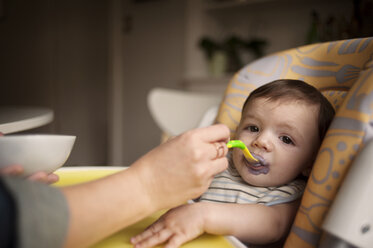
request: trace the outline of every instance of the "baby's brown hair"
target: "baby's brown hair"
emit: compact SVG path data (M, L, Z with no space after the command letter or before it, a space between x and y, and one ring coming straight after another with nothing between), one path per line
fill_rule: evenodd
M244 103L242 110L243 111L247 104L255 99L260 98L265 98L271 101L282 100L289 100L302 101L310 104L319 106L318 127L320 142L322 141L328 129L330 124L334 117L335 111L333 107L330 103L321 93L321 92L314 87L300 80L286 79L282 79L273 81L258 88L251 92Z

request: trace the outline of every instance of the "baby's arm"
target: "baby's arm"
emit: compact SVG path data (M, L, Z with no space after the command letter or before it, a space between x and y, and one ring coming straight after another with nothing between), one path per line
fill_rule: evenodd
M257 204L234 204L201 202L193 204L180 206L169 211L142 233L130 240L137 248L150 247L167 241L166 248L177 247L186 242L199 236L204 232L219 235L232 235L246 242L256 244L266 244L276 242L286 235L290 227L300 201L291 203L278 205L270 207Z
M276 205L270 207L260 204L229 204L207 203L212 205L210 210L205 211L208 213L205 217L205 232L218 235L232 235L247 243L256 244L267 244L279 241L282 238L288 233L295 216L300 200L289 203Z

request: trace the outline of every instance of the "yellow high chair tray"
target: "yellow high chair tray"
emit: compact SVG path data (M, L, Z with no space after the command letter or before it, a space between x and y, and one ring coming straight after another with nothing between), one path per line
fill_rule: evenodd
M61 179L54 185L59 187L71 185L86 182L104 177L124 169L126 167L96 167L68 167L57 170L56 173ZM130 242L130 238L144 230L148 226L160 217L165 211L160 211L152 215L135 224L123 229L92 246L98 248L122 248L133 247ZM245 246L235 239L231 237L227 237L204 234L198 238L183 245L182 247L189 248L207 247L222 248L245 247Z

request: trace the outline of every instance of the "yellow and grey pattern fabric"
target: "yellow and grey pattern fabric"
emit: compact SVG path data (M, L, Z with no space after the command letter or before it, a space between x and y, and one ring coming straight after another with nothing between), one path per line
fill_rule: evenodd
M199 198L199 201L225 203L254 204L263 204L269 206L291 202L301 197L307 182L301 179L297 179L288 184L277 187L260 187L248 185L241 177L237 171L232 165L228 169L215 176L207 191Z
M373 134L373 37L314 44L284 51L259 59L248 65L235 74L228 86L217 117L217 122L226 124L232 132L232 139L240 119L242 105L249 93L254 89L262 85L277 79L300 79L318 88L328 99L336 110L336 116L331 125L322 144L317 157L304 194L300 208L298 212L290 234L284 247L316 247L322 232L321 228L322 222L354 157L366 142L372 138Z

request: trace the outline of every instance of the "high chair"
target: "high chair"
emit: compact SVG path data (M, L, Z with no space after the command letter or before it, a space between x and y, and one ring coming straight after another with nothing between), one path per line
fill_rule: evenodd
M297 247L301 248L322 246L327 247L350 247L373 247L373 200L371 196L373 191L373 169L372 162L373 142L370 142L373 136L373 37L366 38L336 41L308 45L276 53L257 60L249 64L236 73L228 85L216 116L216 122L225 124L230 128L232 137L240 119L241 109L245 99L252 90L264 84L277 79L300 79L316 87L325 95L335 108L336 115L323 141L316 159L296 217L284 247L291 248ZM346 187L341 184L346 181ZM333 202L336 197L335 205Z

